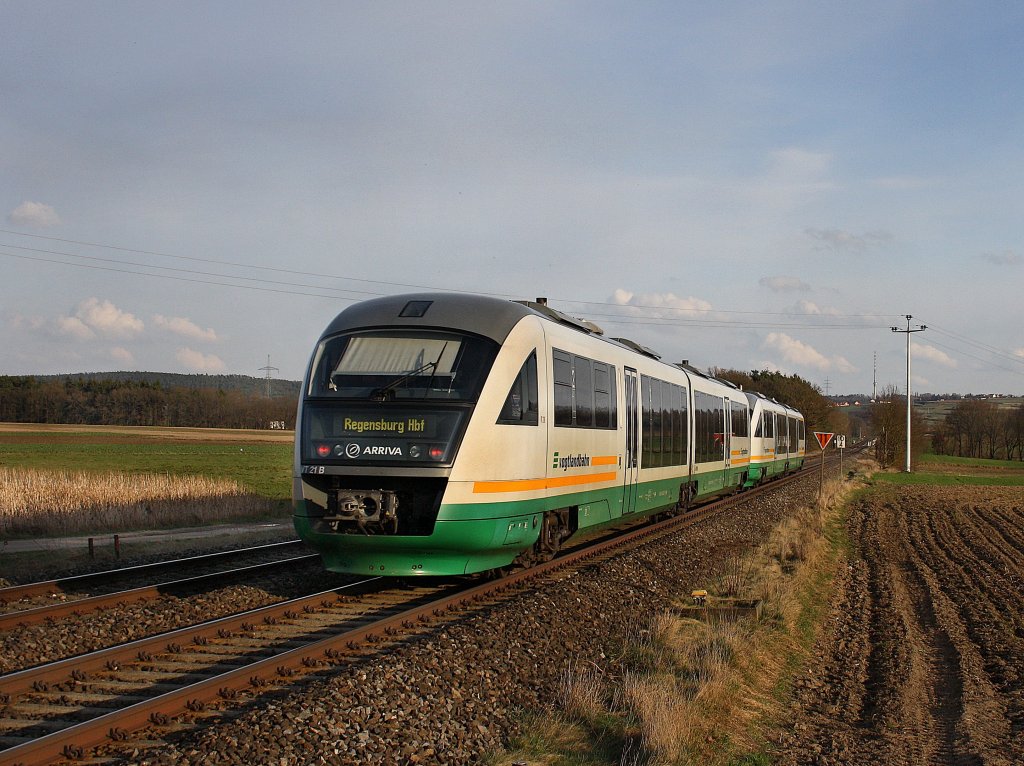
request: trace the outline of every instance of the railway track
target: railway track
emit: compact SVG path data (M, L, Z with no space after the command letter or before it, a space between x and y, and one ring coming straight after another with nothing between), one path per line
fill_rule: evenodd
M134 732L167 725L172 721L206 716L210 707L229 707L300 676L389 645L442 622L492 604L538 582L649 542L654 537L673 533L763 491L769 491L817 470L816 464L795 475L741 495L730 497L655 524L643 525L621 536L598 540L547 563L486 583L396 584L370 580L28 670L0 676L0 758L2 763L42 764L79 756L93 748L129 740Z
M243 580L248 577L268 574L278 570L287 570L299 565L308 563L319 558L317 554L306 554L290 558L227 570L97 595L58 601L40 606L0 613L0 631L37 624L74 614L79 616L99 610L157 598L167 595L177 595L233 581Z
M63 601L82 598L116 590L125 590L125 584L138 580L149 585L154 577L176 570L186 570L197 575L197 570L208 569L212 572L225 563L241 559L278 555L293 551L301 551L307 548L301 540L293 540L178 559L161 561L145 564L5 587L0 588L0 614L12 611L21 611L59 598Z

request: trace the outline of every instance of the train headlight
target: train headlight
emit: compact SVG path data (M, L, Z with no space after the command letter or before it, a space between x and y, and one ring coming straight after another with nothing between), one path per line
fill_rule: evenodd
M421 448L417 445L410 446L409 453L410 457L415 458L419 458L422 452Z

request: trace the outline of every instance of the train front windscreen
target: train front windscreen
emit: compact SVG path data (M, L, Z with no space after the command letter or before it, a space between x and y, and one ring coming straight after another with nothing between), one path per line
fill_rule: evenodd
M387 331L344 334L323 340L314 355L303 409L302 452L303 464L449 465L499 347L493 341L462 334L441 332L419 333Z

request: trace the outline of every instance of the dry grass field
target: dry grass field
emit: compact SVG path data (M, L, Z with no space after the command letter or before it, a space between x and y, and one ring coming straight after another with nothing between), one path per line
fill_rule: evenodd
M0 533L5 537L38 537L209 524L288 515L293 432L216 429L0 424Z
M0 467L0 536L7 538L42 536L67 536L85 533L199 525L271 516L275 506L271 501L251 495L237 482L200 476L176 476L156 474L98 473Z

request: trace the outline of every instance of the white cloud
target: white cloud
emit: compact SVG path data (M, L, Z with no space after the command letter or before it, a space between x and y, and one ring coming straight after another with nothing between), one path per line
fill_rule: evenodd
M61 225L60 219L53 207L39 202L25 201L8 214L7 219L11 224L39 228L47 228Z
M911 349L913 358L920 358L928 360L950 368L957 368L957 362L942 351L934 347L916 342L911 342Z
M56 328L58 334L68 336L78 340L90 340L96 337L96 333L79 318L75 316L70 317L64 316L60 316L55 321Z
M830 369L831 364L825 356L809 345L793 338L784 333L773 333L768 334L763 344L764 348L772 349L781 353L784 360L791 363L805 366L809 366L824 370Z
M763 360L754 364L754 368L758 370L766 370L770 372L784 372L784 370L775 362L767 360Z
M842 373L849 374L857 372L857 368L844 357L840 355L833 357L833 362L837 370Z
M179 317L167 317L160 315L154 315L153 320L155 325L171 332L189 338L209 342L216 342L218 338L216 332L211 328L203 329L187 318Z
M1017 349L1012 353L1017 356L1023 359L1024 359L1024 347Z
M884 231L876 231L859 234L835 228L823 229L806 228L803 233L820 243L819 247L839 253L847 253L862 254L870 250L886 244L892 240L892 235Z
M809 285L801 280L797 277L789 276L775 276L773 277L762 277L759 281L760 285L768 288L775 292L798 291L806 292L811 289Z
M703 316L712 309L712 304L702 299L692 297L682 298L671 293L657 294L637 294L621 289L616 289L611 299L616 305L648 309L665 309L654 314L663 318L670 318L682 316ZM649 312L645 311L643 315L650 316Z
M99 335L116 338L130 338L139 335L144 329L144 323L133 315L123 311L107 300L101 301L96 298L90 298L79 304L75 316Z
M188 348L179 348L175 356L177 361L190 370L197 372L215 373L222 372L227 368L225 364L218 356L211 354L207 355L195 350Z
M843 356L835 356L830 359L809 345L786 334L773 332L768 334L762 344L762 348L779 352L784 360L790 364L814 368L824 371L835 370L848 374L856 372L857 368L853 365Z
M126 364L130 364L134 363L134 355L128 350L122 347L114 347L110 349L109 354L111 358L118 362Z
M821 307L812 301L800 300L790 308L790 313L801 314L811 316L839 316L840 312L836 309L832 307Z

